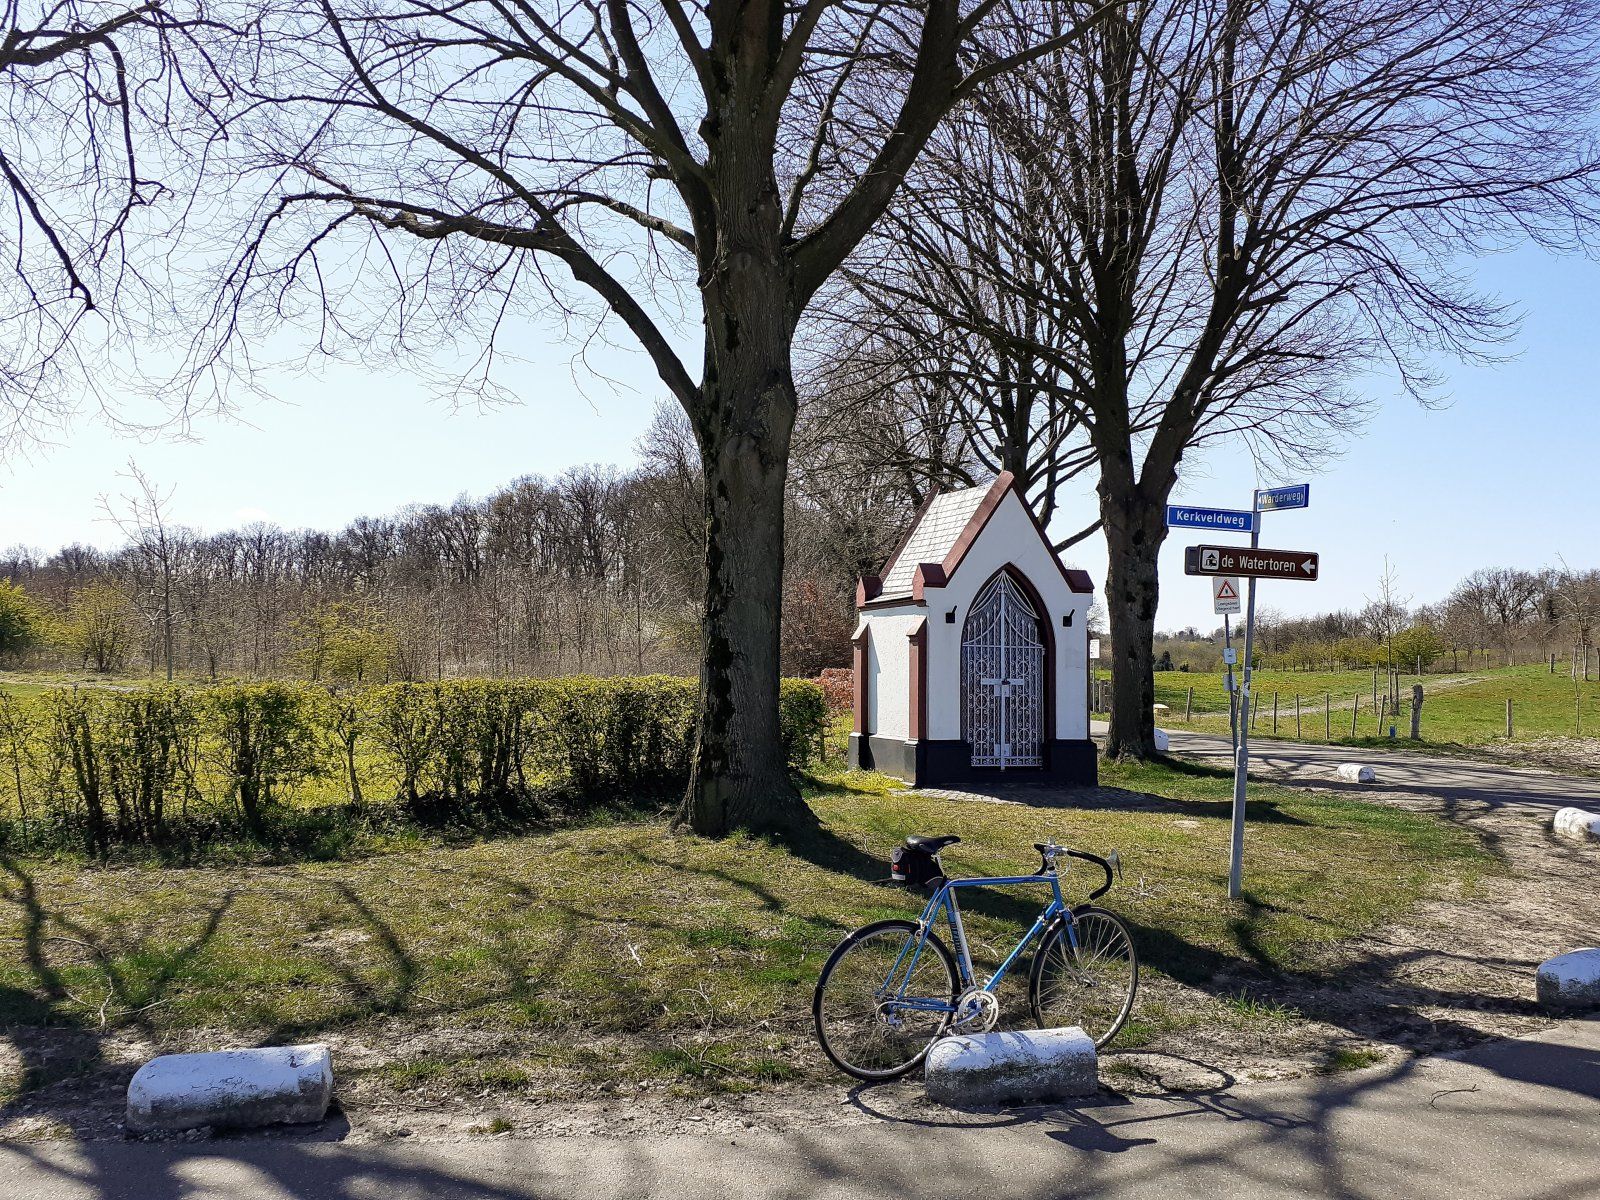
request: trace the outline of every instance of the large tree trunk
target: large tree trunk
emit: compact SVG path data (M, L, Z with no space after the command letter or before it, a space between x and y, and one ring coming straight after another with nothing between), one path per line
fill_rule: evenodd
M1105 597L1113 657L1110 726L1104 751L1111 757L1132 756L1142 758L1155 755L1154 726L1153 638L1159 594L1158 556L1166 531L1161 506L1148 502L1130 475L1103 471L1099 491L1109 558Z
M791 263L784 249L777 187L749 114L730 102L712 158L723 227L701 283L705 324L705 364L698 411L693 414L702 457L706 551L699 710L690 781L679 820L701 834L720 835L736 828L763 830L787 827L811 817L789 774L779 727L779 642L784 558L784 496L797 402L791 367L792 338L797 319Z
M766 461L751 439L705 461L705 512L708 538L698 721L689 786L679 819L701 834L720 835L736 828L763 830L789 827L810 816L790 776L779 728L779 643L783 569L783 501L787 463Z

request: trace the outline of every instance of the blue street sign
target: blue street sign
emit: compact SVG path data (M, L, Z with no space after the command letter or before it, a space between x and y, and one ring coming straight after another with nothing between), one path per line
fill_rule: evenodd
M1298 484L1279 488L1263 489L1255 491L1255 508L1257 512L1309 507L1309 484Z
M1248 511L1182 506L1167 506L1166 511L1166 523L1168 527L1185 527L1245 533L1251 533L1254 527L1254 514Z

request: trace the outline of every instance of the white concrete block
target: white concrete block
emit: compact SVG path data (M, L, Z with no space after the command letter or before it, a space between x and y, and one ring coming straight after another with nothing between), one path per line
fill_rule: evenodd
M1078 1027L981 1033L943 1038L930 1049L924 1066L928 1098L949 1106L968 1107L1047 1101L1091 1094L1098 1089L1097 1056L1093 1041Z
M1558 810L1553 819L1553 832L1559 836L1579 840L1600 839L1600 814L1573 807L1569 807Z
M1589 948L1577 950L1549 959L1539 966L1536 978L1536 990L1539 1003L1547 1008L1566 1009L1600 1007L1600 949Z
M1375 781L1376 776L1372 767L1362 764L1349 763L1339 765L1337 769L1337 777L1343 781L1357 783L1369 783Z
M130 1131L175 1131L210 1126L225 1128L320 1121L324 1116L332 1096L333 1078L329 1048L323 1044L302 1045L160 1056L139 1068L128 1088L127 1126Z
M1164 753L1168 752L1170 747L1170 739L1168 733L1157 727L1154 731L1154 741L1157 751Z

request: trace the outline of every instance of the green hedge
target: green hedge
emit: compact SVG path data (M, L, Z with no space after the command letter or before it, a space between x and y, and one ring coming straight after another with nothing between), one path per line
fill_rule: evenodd
M578 816L600 807L632 807L681 793L688 779L697 684L675 676L506 681L474 680L395 684L356 690L274 682L195 687L165 685L125 690L65 689L28 701L0 692L0 834L8 845L37 848L75 846L98 858L127 845L181 851L229 836L276 844L323 837L344 817L441 824ZM815 757L827 719L822 690L812 681L785 680L781 697L781 732L788 761L798 770Z

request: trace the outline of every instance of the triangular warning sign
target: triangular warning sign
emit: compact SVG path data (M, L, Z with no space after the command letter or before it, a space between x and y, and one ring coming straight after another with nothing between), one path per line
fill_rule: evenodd
M1231 600L1239 598L1231 579L1223 579L1218 585L1215 595L1216 599L1221 600Z

